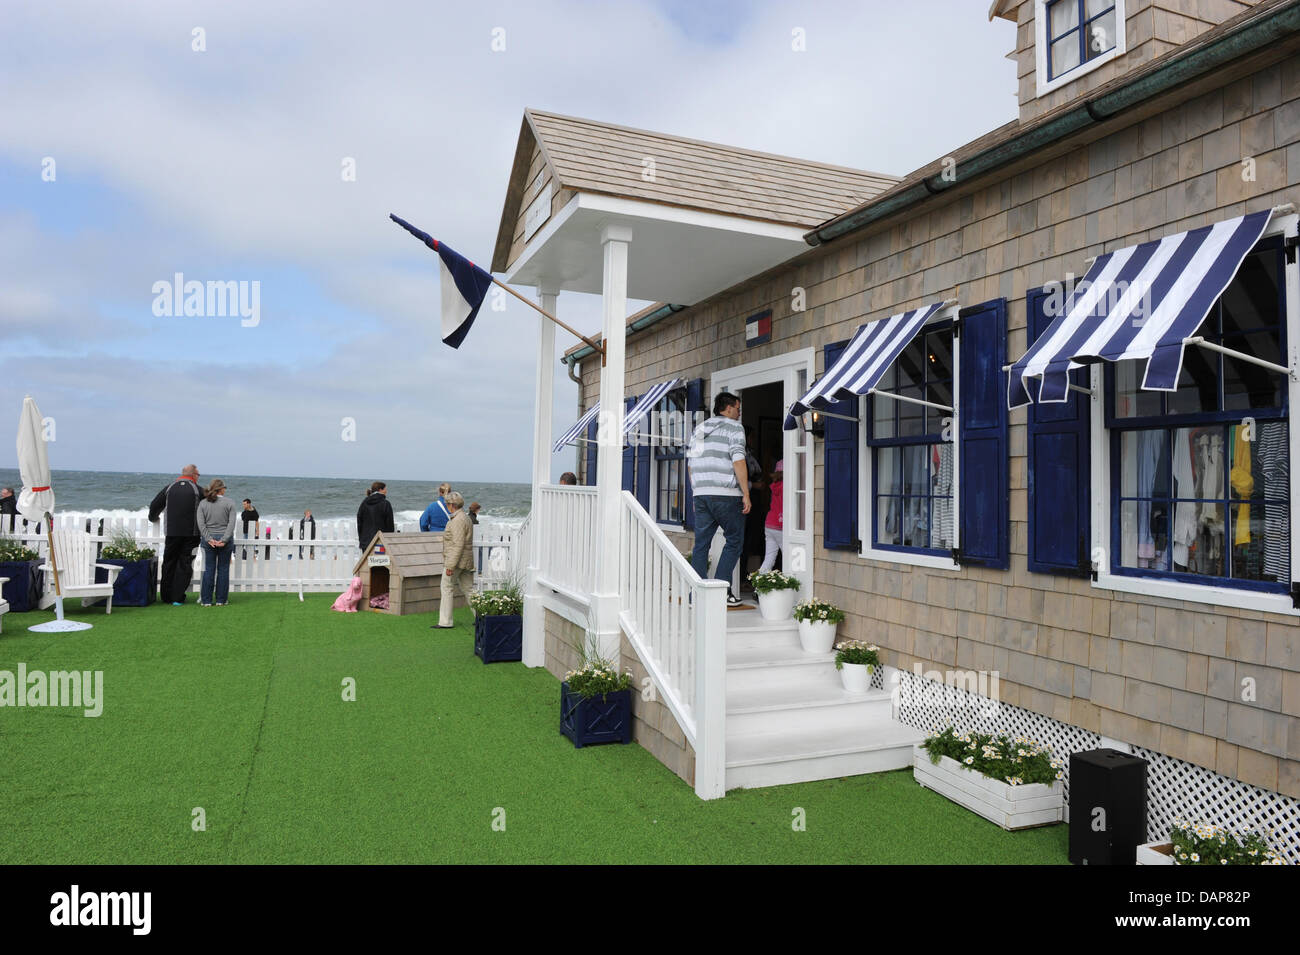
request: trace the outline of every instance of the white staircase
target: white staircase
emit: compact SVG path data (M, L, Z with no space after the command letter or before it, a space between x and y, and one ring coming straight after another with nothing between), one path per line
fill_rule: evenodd
M834 665L834 653L810 654L802 651L795 622L774 624L763 620L757 610L732 610L727 613L726 722L725 789L754 788L885 771L911 766L913 745L922 741L925 735L892 719L890 692L876 689L860 695L844 692Z

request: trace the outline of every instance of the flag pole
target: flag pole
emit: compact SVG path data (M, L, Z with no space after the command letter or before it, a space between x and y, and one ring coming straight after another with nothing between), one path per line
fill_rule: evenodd
M599 344L558 319L484 270L480 270L495 284L536 310L552 322L581 340L602 356L602 367L605 362L605 351L603 343ZM389 218L422 242L433 251L438 252L438 243L433 237L390 212Z
M534 309L551 321L581 340L601 355L603 367L605 360L605 351L603 343L598 343L580 333L510 287L493 276L489 276L492 282Z

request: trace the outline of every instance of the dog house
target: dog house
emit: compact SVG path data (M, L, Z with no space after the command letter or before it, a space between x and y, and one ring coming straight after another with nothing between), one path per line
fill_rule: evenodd
M371 597L388 594L389 606L385 612L396 615L439 612L441 596L441 578L444 571L441 533L389 533L379 532L363 552L352 574L363 581L362 601L358 609L368 611ZM454 606L458 608L466 605L465 599L457 594Z

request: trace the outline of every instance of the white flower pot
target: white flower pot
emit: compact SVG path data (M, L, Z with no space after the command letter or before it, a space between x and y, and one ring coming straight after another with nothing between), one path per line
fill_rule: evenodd
M758 599L760 613L764 620L776 622L787 621L791 619L797 591L793 589L783 589L759 594Z
M919 745L913 747L914 778L922 786L937 792L1007 830L1014 830L1061 822L1063 818L1063 786L1061 782L1012 786L1003 781L988 778L945 756L932 763L928 752Z
M843 663L839 671L843 687L849 693L866 693L870 689L871 665Z
M834 622L819 621L799 621L798 627L801 646L805 652L814 653L829 653L834 645L837 626Z
M1176 865L1173 855L1173 844L1169 842L1154 842L1136 846L1136 865Z

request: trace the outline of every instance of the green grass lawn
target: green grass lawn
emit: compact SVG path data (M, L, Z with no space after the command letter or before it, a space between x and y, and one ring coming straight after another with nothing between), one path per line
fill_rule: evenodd
M511 663L485 666L472 654L471 612L458 611L456 630L430 630L431 617L331 613L332 595L235 594L226 608L156 606L105 613L73 603L68 616L95 624L93 630L62 634L32 634L25 627L52 618L52 613L7 614L0 642L0 670L103 670L104 713L88 719L77 709L0 707L0 863L691 863L1067 863L1065 825L1010 834L915 784L907 771L732 793L707 803L636 744L575 748L558 731L558 681L545 671ZM205 810L206 832L191 828L194 808ZM343 701L342 683L356 680L356 702ZM806 832L791 829L796 807L806 814Z

